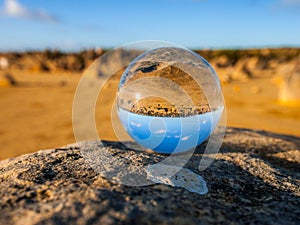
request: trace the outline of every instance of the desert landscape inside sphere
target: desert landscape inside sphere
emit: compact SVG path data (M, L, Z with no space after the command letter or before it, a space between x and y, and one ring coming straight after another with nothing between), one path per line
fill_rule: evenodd
M152 83L148 82L141 86L143 87L147 85L149 88L153 87L153 95L142 99L142 94L139 92L127 94L123 94L124 98L120 99L119 106L134 113L153 116L172 117L182 117L205 113L211 111L211 110L206 97L202 90L194 79L190 75L178 68L172 65L168 65L167 63L156 63L152 66L150 61L149 65L135 70L135 74L129 82L133 82L138 79L149 77L161 77L169 80L175 83L169 82L171 86L167 86L163 79L157 79L159 84ZM166 99L165 97L168 91L174 93L175 87L177 85L183 89L190 97L191 102L184 101L174 104ZM132 94L134 95L134 100L130 99ZM162 96L154 96L156 94L162 94ZM146 78L143 82L147 82ZM143 92L143 90L138 90Z
M131 63L123 74L119 85L118 106L134 113L145 115L167 117L183 117L206 113L222 107L222 97L217 95L221 93L220 83L213 70L206 61L199 56L185 49L165 47L156 49L145 53ZM209 102L207 98L214 95L214 99Z

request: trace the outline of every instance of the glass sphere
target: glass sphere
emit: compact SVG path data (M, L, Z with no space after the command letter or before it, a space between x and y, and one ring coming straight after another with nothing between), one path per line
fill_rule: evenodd
M176 47L161 47L144 53L131 62L123 74L119 82L117 104L118 116L123 126L127 132L139 145L157 152L169 154L176 153L180 153L195 149L200 144L204 142L212 133L216 127L220 119L224 109L224 102L220 82L215 72L205 59L199 55L187 49Z

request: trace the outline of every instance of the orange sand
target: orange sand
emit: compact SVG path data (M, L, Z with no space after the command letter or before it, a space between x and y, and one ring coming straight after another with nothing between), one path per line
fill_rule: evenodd
M81 76L80 74L32 74L14 70L13 74L16 80L20 82L21 86L11 87L0 87L0 160L3 159L43 149L58 147L75 142L72 127L72 103L77 84ZM289 107L280 105L277 101L278 87L272 83L270 78L255 79L245 82L235 82L227 84L223 86L227 110L227 118L228 126L244 127L300 136L300 107ZM101 124L97 124L99 133L102 139L114 139L113 131L105 128L110 124L109 114L102 113L111 109L112 97L116 89L117 81L113 80L106 86L105 93L98 101L104 103L104 106L98 105L96 109L96 122L100 119L104 120Z

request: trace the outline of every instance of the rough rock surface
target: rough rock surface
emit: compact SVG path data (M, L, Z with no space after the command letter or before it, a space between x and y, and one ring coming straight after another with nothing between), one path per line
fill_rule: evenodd
M299 159L300 139L296 137L280 135L267 132L233 128L229 128L220 151L212 165L204 171L198 172L197 168L204 146L200 146L185 167L200 175L206 180L209 191L207 195L200 195L188 191L184 189L158 184L140 187L126 186L112 182L99 174L86 162L81 153L82 144L79 148L75 145L57 149L42 151L6 160L0 162L0 224L147 224L299 224L300 210L300 168ZM105 149L113 154L123 158L132 157L141 164L147 164L159 160L162 156L148 152L134 152L117 142L105 142Z

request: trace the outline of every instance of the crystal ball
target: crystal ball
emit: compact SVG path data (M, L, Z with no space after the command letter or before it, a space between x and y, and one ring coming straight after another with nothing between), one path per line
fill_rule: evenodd
M221 117L224 107L224 102L220 82L215 72L206 60L199 55L187 49L179 47L162 47L151 50L145 52L132 61L123 73L118 86L117 103L117 110L120 121L127 133L141 146L159 153L171 154L176 153L180 153L193 150L199 145L207 140L216 127Z

